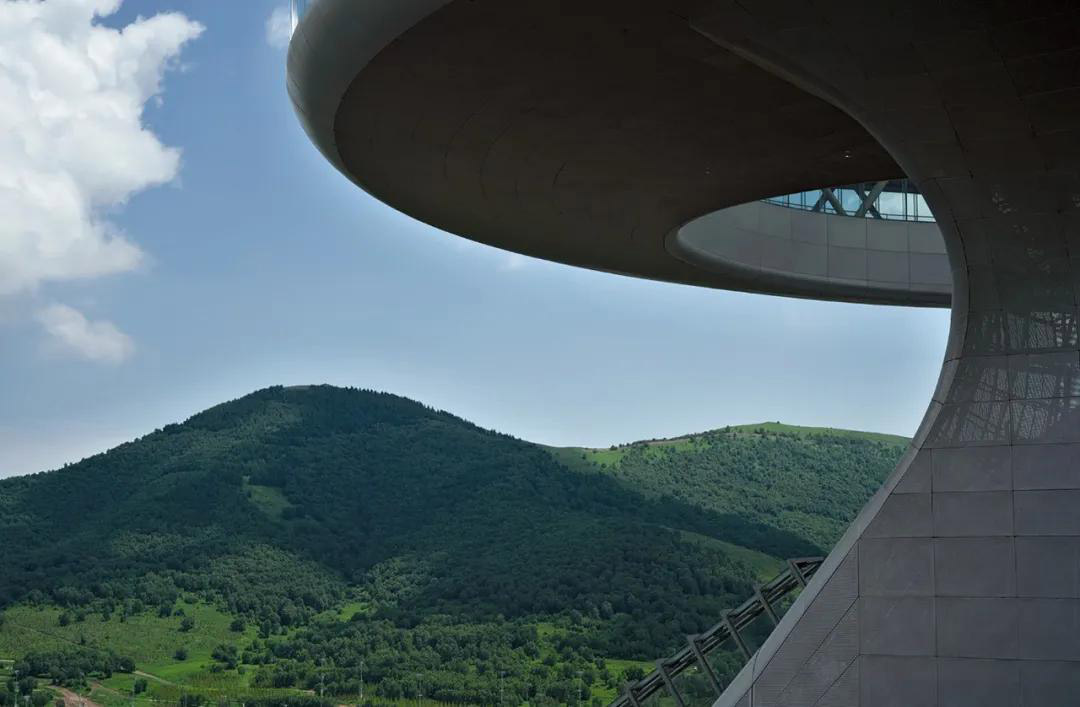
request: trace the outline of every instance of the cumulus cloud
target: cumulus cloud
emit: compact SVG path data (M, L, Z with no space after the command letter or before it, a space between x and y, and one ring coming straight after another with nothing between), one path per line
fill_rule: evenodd
M0 296L35 290L45 282L91 278L131 270L140 264L144 254L106 215L139 191L168 182L178 174L180 151L163 145L141 122L145 103L160 94L162 77L183 46L201 34L203 27L178 13L168 12L136 20L117 30L100 25L96 20L116 12L122 0L3 0L0 4L0 276Z
M272 11L265 23L265 32L266 40L270 46L281 49L286 48L290 41L293 29L291 9L285 6L279 6Z
M53 304L40 310L37 317L55 346L61 349L95 362L117 364L129 358L134 351L134 344L131 338L107 321L92 321L76 309L63 304Z

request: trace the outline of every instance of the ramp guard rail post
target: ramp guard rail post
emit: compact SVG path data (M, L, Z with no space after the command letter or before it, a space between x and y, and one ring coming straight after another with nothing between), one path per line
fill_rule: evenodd
M610 707L637 707L662 689L680 706L685 702L673 683L673 678L696 665L719 697L723 688L707 659L708 655L731 638L748 660L751 655L739 632L761 615L766 615L775 625L779 621L774 609L777 602L793 591L803 588L824 561L822 557L789 559L785 570L769 581L755 588L755 595L735 609L725 613L721 621L704 633L696 636L689 636L687 645L669 658L658 660L656 669L636 682L625 684L623 693L611 703Z

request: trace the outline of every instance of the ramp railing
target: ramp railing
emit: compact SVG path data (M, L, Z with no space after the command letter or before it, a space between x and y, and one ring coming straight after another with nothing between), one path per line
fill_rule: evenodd
M657 669L635 682L626 684L622 694L611 703L611 707L638 707L651 697L662 691L679 707L687 707L687 702L675 683L675 678L685 671L697 667L718 698L724 687L708 659L708 655L730 640L746 661L753 655L742 632L759 617L766 616L775 627L779 620L778 604L789 594L804 587L820 566L824 557L789 559L785 570L769 581L756 587L754 595L738 607L727 612L717 624L704 633L687 637L687 645L672 656L656 661Z

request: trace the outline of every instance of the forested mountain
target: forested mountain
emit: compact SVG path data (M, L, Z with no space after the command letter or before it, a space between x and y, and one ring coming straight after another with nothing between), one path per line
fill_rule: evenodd
M261 390L61 470L0 481L0 659L22 660L22 668L89 689L100 703L134 687L112 673L127 659L156 678L143 693L192 701L242 693L248 701L317 692L356 702L363 684L366 698L393 700L422 694L443 702L476 703L563 703L607 698L637 661L654 659L708 625L751 593L753 582L780 566L777 558L822 553L895 463L905 439L767 426L732 428L674 440L594 450L545 448L477 427L459 418L390 394L317 386Z

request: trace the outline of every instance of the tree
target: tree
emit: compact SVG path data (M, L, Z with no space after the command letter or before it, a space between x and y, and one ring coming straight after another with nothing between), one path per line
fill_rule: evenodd
M186 648L180 647L174 652L173 657L178 661L184 661L188 659L188 652Z
M245 626L245 622L240 618L236 618L231 622L230 627L230 631L238 633L243 633Z
M195 622L193 618L189 617L185 617L181 622L180 627L180 631L184 632L188 632L195 628Z
M133 688L133 692L136 694L140 694L145 693L148 687L148 683L146 679L142 678L137 678L134 683Z

